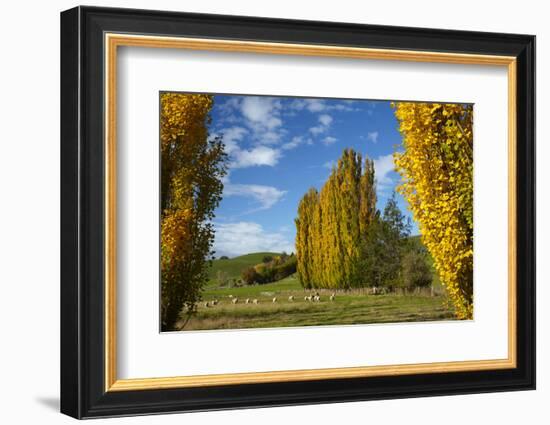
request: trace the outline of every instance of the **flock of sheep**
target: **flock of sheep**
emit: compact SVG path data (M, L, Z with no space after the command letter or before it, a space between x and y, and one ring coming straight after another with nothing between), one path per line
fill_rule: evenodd
M322 301L321 297L318 292L304 297L304 301L309 302L320 302ZM218 298L213 300L204 302L204 307L209 308L213 307L219 304ZM260 300L256 299L247 298L243 300L243 304L259 304ZM231 300L232 304L238 304L240 299L232 295L228 295L228 298ZM295 298L293 294L288 297L288 302L294 302ZM331 302L335 300L336 294L332 293L329 298ZM277 303L278 300L277 297L273 297L271 301L273 303Z

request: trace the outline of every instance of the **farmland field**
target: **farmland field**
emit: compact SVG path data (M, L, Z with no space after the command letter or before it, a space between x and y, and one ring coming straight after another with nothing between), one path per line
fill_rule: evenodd
M430 296L429 292L413 295L369 295L361 291L337 291L333 302L329 298L333 291L327 290L318 290L320 302L305 301L304 297L310 295L312 291L303 289L295 275L273 283L267 284L236 287L218 287L213 280L205 290L197 312L185 325L184 330L264 328L274 327L365 324L370 323L409 322L444 320L454 319L454 312L443 295ZM204 303L218 300L218 305L206 307ZM258 300L258 304L251 303L254 299ZM294 297L293 301L289 300L290 295ZM232 303L234 299L238 300L236 304ZM272 298L277 298L275 304Z

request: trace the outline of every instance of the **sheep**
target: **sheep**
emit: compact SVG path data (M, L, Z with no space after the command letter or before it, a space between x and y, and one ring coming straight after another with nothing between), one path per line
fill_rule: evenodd
M232 299L232 303L234 304L237 304L238 302L238 298L236 297Z
M305 296L304 299L306 301L311 302L312 300L312 296Z
M294 301L294 296L292 295L288 297L288 299L291 303L292 302Z
M314 301L319 302L321 301L321 299L319 295L315 295L314 300Z
M213 299L215 300L211 301L211 306L215 306L219 303L218 299Z
M253 299L252 303L253 301L253 304L258 304L258 299Z
M205 308L209 308L210 306L209 302L205 302L204 305Z
M248 297L245 301L245 304L249 304L250 303L250 299Z
M333 292L331 296L329 298L331 302L334 301L335 297L335 293Z
M229 298L233 298L233 295L229 294L231 295L228 295Z
M272 301L274 303L278 302L277 301L277 297L274 297Z

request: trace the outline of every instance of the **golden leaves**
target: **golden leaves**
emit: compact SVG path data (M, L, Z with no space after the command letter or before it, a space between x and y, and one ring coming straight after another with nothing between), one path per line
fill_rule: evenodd
M298 217L295 221L296 229L297 271L303 287L346 288L361 285L360 267L361 257L361 242L365 237L368 226L376 214L376 197L373 162L367 158L363 168L361 155L350 149L345 150L320 193L311 188L301 200L298 207Z
M200 94L162 93L160 106L161 110L161 246L162 322L163 329L171 330L178 319L181 309L185 308L188 315L194 311L197 302L200 298L200 291L207 278L206 267L210 256L214 233L211 222L214 210L220 202L223 187L222 178L226 173L226 157L221 139L209 140L208 135L209 114L213 104L213 96Z
M434 259L436 268L452 299L458 318L472 318L473 312L473 134L472 126L473 111L471 106L456 104L436 104L397 102L392 105L399 123L399 129L403 137L404 152L395 154L396 168L403 178L403 184L397 189L408 201L415 220L419 222L422 239Z

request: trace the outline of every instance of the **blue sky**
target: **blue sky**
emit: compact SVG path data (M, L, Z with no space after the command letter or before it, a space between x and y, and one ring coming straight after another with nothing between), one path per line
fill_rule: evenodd
M394 170L392 152L400 149L401 141L396 119L388 101L381 101L225 95L215 95L210 135L223 135L230 164L228 175L225 179L223 199L215 214L216 237L214 247L216 257L223 255L235 256L258 251L293 252L294 248L296 210L300 199L310 187L321 188L329 175L331 167L341 155L344 148L351 148L374 159L377 182L378 208L382 211L387 200L401 178ZM402 197L398 195L399 205L404 214L412 218ZM418 234L417 225L413 222L412 234Z

